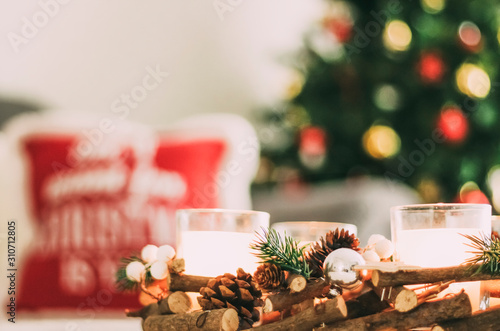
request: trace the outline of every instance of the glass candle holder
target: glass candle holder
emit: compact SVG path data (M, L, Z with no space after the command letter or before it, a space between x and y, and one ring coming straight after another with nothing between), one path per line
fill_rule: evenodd
M492 280L490 281L485 281L481 282L481 302L486 304L484 306L493 306L500 305L500 280ZM500 216L496 215L491 217L492 229L491 227L492 232L492 236L500 236Z
M247 272L253 274L258 265L258 260L252 253L249 247L251 243L255 241L255 232L268 228L270 215L265 212L241 210L215 209L184 209L176 211L177 225L177 244L178 256L185 259L186 274L190 274L214 277L227 272L235 275L237 268L241 267Z
M285 233L301 243L301 245L307 244L318 240L328 232L338 228L348 230L350 234L357 235L357 228L355 225L346 223L330 222L304 221L290 221L286 222L277 222L272 224L271 228L275 229L280 235L284 236Z
M430 204L399 206L391 208L391 226L392 238L396 251L396 259L410 265L415 265L428 268L456 266L464 262L474 254L470 252L470 247L466 245L470 241L462 235L473 235L478 236L491 234L491 206L486 204L441 204ZM450 286L450 292L458 292L462 287L468 293L474 310L479 309L480 291L480 283L475 281L470 283L455 283Z

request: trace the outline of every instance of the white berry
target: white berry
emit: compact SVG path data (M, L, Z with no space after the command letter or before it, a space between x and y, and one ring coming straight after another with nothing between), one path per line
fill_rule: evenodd
M165 279L168 275L168 264L163 261L156 261L158 262L154 262L151 266L150 272L152 277L158 280Z
M146 263L150 263L155 261L157 256L158 247L154 245L147 245L142 249L141 253L141 257Z
M175 250L172 246L168 245L163 245L158 248L157 255L156 257L158 261L168 261L172 259L173 259L176 254Z
M362 255L366 262L380 262L380 258L378 254L373 250L367 250L367 251L362 254Z
M383 239L385 240L378 241L375 245L375 250L376 252L382 259L386 259L393 255L394 251L394 247L393 243L389 240L387 239Z
M380 234L374 234L370 236L368 240L368 246L372 246L376 244L378 242L382 240L386 239L385 236L384 236Z
M138 261L136 261L129 263L126 267L126 274L128 279L135 281L140 282L142 278L145 271L145 267L142 263Z

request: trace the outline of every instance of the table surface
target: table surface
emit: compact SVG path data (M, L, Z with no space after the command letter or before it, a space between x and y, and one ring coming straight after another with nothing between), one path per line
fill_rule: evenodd
M16 319L16 324L5 321L3 318L0 322L0 330L5 331L59 331L138 331L142 331L141 320L138 318L102 319L79 319L63 318L59 319L31 318Z

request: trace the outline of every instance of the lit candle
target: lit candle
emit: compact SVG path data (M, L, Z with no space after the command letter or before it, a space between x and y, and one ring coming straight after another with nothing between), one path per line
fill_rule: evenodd
M176 212L177 224L177 248L178 256L185 259L185 274L214 277L226 273L236 274L237 268L242 268L248 273L253 274L257 267L257 258L253 255L249 246L255 239L255 232L269 227L269 214L264 212L220 209L183 209ZM199 309L200 307L197 301L198 293L189 293L194 309Z
M473 235L478 236L483 231L479 228L439 228L435 229L402 230L398 233L397 248L399 258L407 264L430 268L446 267L460 265L468 258L474 255L468 251L466 244L470 241L461 235Z
M269 228L269 214L264 212L220 209L186 209L177 211L177 242L179 256L185 259L186 273L195 275L210 276L216 276L226 273L235 274L238 268L242 268L247 272L253 274L257 267L258 260L252 253L250 245L256 238L254 232Z
M464 235L480 236L484 234L488 235L491 228L491 205L457 204L436 204L434 205L416 205L396 207L391 209L392 238L395 245L398 259L406 264L430 268L446 267L460 265L474 254L470 252L469 241ZM474 311L480 308L480 282L465 282L450 285L449 289L441 293L441 296L459 291L463 288L469 296Z
M249 246L255 239L255 233L247 233L216 231L187 231L182 234L185 245L183 245L182 254L185 261L186 274L210 276L216 276L227 272L235 275L237 268L242 268L247 272L253 274L258 265L258 259L251 252Z
M434 268L454 266L459 265L464 262L467 258L472 257L472 253L466 251L468 239L464 238L461 234L465 234L478 236L482 232L481 229L465 228L445 228L441 229L407 230L399 232L397 249L401 260L410 265L416 265L428 268ZM457 293L463 288L469 296L473 310L479 309L480 291L480 282L462 282L460 283L451 284L449 288L441 293L441 297L450 293Z

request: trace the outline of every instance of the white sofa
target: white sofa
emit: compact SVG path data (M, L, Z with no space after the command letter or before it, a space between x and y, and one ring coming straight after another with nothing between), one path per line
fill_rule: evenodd
M7 270L6 248L7 232L6 220L17 219L16 239L17 261L19 272L23 272L22 261L30 243L37 240L37 234L30 210L29 195L27 195L27 169L18 145L20 139L29 134L53 132L81 132L82 128L95 128L101 118L90 118L86 116L76 117L61 116L53 113L22 115L14 119L0 135L0 159L3 169L0 175L0 183L2 183L0 216L4 225L0 227L0 268ZM230 114L212 114L190 117L165 127L161 134L169 137L174 135L176 139L196 141L203 138L211 138L222 139L228 143L218 172L213 174L220 193L218 207L234 209L251 209L250 184L258 166L259 147L254 129L244 118ZM15 325L5 320L5 314L0 320L0 330L33 331L95 331L106 330L137 331L141 330L140 320L135 318L125 318L123 310L102 312L97 309L84 315L73 309L48 310L41 306L39 311L17 311ZM132 129L131 133L140 131L146 136L159 133L137 124L123 123L118 131ZM8 295L5 291L0 291L0 301L3 307ZM4 289L8 286L6 277L1 277L0 288ZM43 282L38 285L44 287Z

